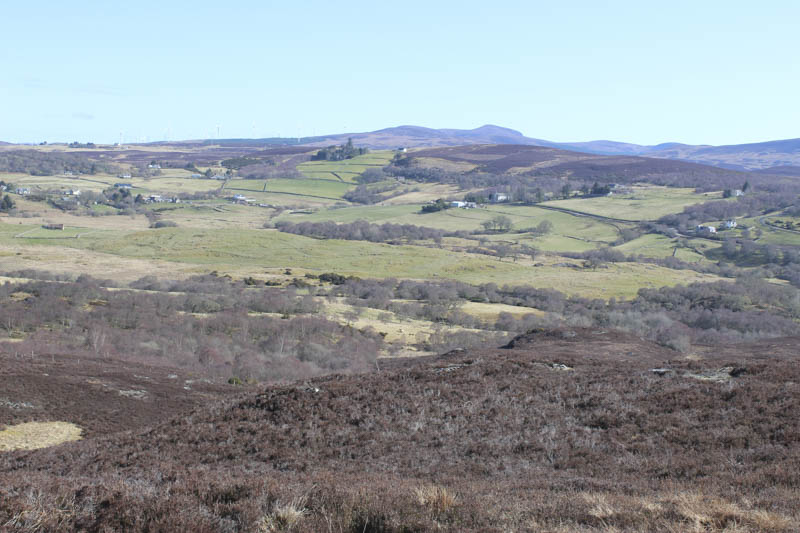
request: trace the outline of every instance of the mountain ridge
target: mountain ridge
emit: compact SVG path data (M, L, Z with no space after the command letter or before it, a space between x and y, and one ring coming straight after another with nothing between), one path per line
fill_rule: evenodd
M800 166L800 139L787 139L735 145L693 145L677 142L668 142L655 145L644 145L608 140L573 142L557 142L527 136L517 130L491 124L487 124L473 129L435 128L407 125L385 128L371 132L337 134L318 137L305 144L322 146L352 138L354 143L376 149L409 148L471 144L521 144L556 148L600 155L620 155L643 156L679 160L710 165L733 170L761 170L776 166Z

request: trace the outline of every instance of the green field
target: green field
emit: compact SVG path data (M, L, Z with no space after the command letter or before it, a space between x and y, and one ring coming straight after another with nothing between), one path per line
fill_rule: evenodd
M288 194L300 197L305 196L336 200L341 199L344 194L353 187L351 184L334 181L318 179L301 179L279 178L264 180L251 180L239 179L229 180L225 186L224 191L240 192L258 198L250 193L255 192Z
M543 205L567 209L578 212L631 221L638 221L655 220L663 216L682 211L684 207L721 198L721 193L696 193L692 188L672 188L656 186L633 187L631 193L589 198L578 198L545 202Z
M349 183L355 183L355 179L368 168L381 168L387 165L391 160L394 154L392 151L375 151L343 161L310 161L302 163L297 166L298 170L310 178L326 179Z
M613 248L626 254L641 255L646 257L663 258L673 256L683 261L690 262L708 262L703 253L720 245L708 241L700 240L690 240L685 245L678 240L661 235L647 234Z
M33 176L25 174L5 174L0 177L1 180L12 182L15 186L29 188L32 192L52 190L60 190L75 189L83 191L90 191L99 192L111 186L115 182L115 178L106 175L77 177L51 176Z
M311 214L284 214L277 219L295 222L308 221L331 221L342 223L364 220L374 223L410 224L450 231L473 231L482 229L482 223L498 215L508 216L512 220L514 230L523 230L534 227L546 219L553 224L553 231L549 234L535 239L528 233L515 232L500 234L491 234L484 236L489 240L500 240L512 242L523 242L547 251L565 251L574 252L592 249L615 241L620 234L614 225L586 217L579 217L564 213L542 209L532 206L493 206L483 209L452 209L426 214L420 214L420 205L391 205L387 206L362 206L319 210Z
M675 271L652 265L620 263L592 271L553 264L541 267L479 255L418 246L395 246L356 241L321 240L267 230L224 228L214 230L197 228L172 228L138 231L92 231L80 238L62 239L14 238L18 234L37 227L0 224L0 252L24 248L27 264L38 264L36 249L47 255L50 249L60 257L59 261L85 261L84 254L69 254L68 250L84 250L111 257L136 260L142 276L148 271L143 265L152 263L151 272L159 272L158 263L170 263L188 272L216 270L238 276L280 272L288 266L298 275L308 271L318 273L332 271L364 277L390 277L420 279L454 279L469 283L526 284L557 289L566 293L594 297L632 297L640 287L655 287L715 278L685 271ZM86 272L101 277L114 277L111 261L89 261ZM22 265L22 258L16 258L15 264Z
M31 229L24 230L16 234L15 238L27 240L52 240L75 239L82 236L86 236L98 230L76 227L66 227L62 230L52 230L41 227L35 227Z

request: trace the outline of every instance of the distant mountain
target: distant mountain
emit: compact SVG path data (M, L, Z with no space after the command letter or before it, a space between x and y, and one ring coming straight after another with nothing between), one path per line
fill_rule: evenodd
M470 130L454 129L436 129L410 125L404 125L370 132L336 134L316 138L308 144L320 146L344 142L350 137L355 144L375 149L393 149L401 147L411 148L441 146L456 146L474 144L513 144L547 146L555 146L555 144L541 139L528 138L518 131L512 129L491 125L487 125Z
M368 132L352 132L300 138L224 139L162 142L149 144L190 148L200 146L214 146L226 148L265 149L270 146L307 146L311 148L345 143L350 137L356 145L375 149L422 148L484 144L528 145L562 149L598 155L627 156L644 156L653 158L670 159L715 166L720 168L743 171L764 170L771 174L794 175L792 170L768 170L777 167L800 167L800 138L735 145L712 146L708 145L691 145L674 142L652 145L643 145L607 140L600 140L584 142L556 142L527 136L516 130L494 125L486 125L473 129L437 129L411 125L404 125ZM0 140L0 145L9 145Z
M758 170L778 166L800 166L800 139L783 140L737 145L716 146L706 145L691 145L673 142L650 146L606 140L583 142L556 142L527 136L516 130L493 125L485 125L471 130L455 129L436 129L407 125L369 132L329 135L301 141L305 144L320 146L343 142L352 137L354 143L376 149L409 148L443 146L457 146L475 144L509 144L530 145L564 149L599 155L643 156L679 160L710 165L733 170Z

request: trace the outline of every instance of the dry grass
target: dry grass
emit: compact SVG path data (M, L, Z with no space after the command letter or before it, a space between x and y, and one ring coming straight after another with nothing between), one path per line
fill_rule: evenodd
M258 533L269 533L291 531L302 519L307 513L305 506L307 500L303 497L299 497L285 503L277 502L274 504L272 512L262 518L257 527Z
M25 450L30 450L48 447L67 442L80 440L82 429L74 424L66 422L29 422L10 426L0 432L0 451Z
M438 485L425 485L414 489L414 494L418 503L423 506L438 514L445 513L454 508L458 503L458 499L455 494L446 488Z

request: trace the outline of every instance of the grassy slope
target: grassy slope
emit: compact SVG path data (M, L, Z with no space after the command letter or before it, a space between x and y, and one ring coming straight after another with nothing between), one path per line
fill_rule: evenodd
M355 178L369 168L381 168L387 165L393 156L393 151L376 151L344 161L308 161L297 166L298 170L305 175L311 178L316 178L327 179L349 183L355 183Z
M632 221L655 220L665 215L681 211L684 207L721 198L721 194L717 193L698 194L692 189L648 186L634 188L632 194L615 194L610 197L578 198L546 202L544 205L564 208L580 212Z
M552 287L567 293L596 297L632 297L639 288L686 283L694 280L715 278L648 265L622 263L591 271L552 265L539 267L478 255L417 246L394 246L355 241L320 240L267 230L176 228L127 232L98 230L78 239L39 239L13 238L17 233L36 227L0 225L0 253L25 245L31 254L57 244L68 255L68 249L81 249L122 258L158 262L178 263L190 270L218 270L239 275L257 274L276 269L290 268L297 269L296 273L333 271L365 277L391 277L421 279L454 279L470 283L529 284L539 287ZM89 261L94 275L111 276L106 263Z
M392 205L386 206L353 207L336 209L321 210L311 214L286 214L278 218L294 222L307 221L331 221L342 223L364 220L374 223L382 223L409 224L434 228L449 231L470 231L482 229L482 223L498 215L508 216L514 224L514 230L523 230L534 227L546 220L551 222L554 228L551 234L534 239L528 234L511 233L498 235L487 235L488 240L500 240L526 243L547 251L581 251L595 248L600 245L611 243L619 237L617 229L614 225L584 217L578 217L563 213L526 206L491 206L485 209L453 209L427 214L420 214L418 205Z

